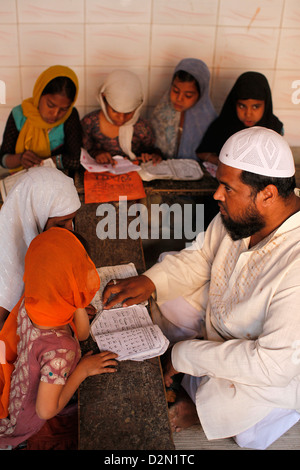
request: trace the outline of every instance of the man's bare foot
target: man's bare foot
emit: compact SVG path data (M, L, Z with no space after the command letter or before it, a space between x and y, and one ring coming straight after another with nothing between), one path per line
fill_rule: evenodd
M171 349L168 349L162 358L162 366L163 370L164 382L166 387L171 387L173 383L173 377L179 373L174 369L174 368L172 364L171 357Z
M172 432L180 432L181 430L200 423L197 412L196 407L194 403L187 394L183 391L180 396L179 400L173 405L169 409L169 416L171 427Z

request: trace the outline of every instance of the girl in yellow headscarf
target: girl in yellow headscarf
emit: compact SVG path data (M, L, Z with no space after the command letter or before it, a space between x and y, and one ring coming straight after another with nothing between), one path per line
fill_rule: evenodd
M78 113L74 106L78 93L78 80L76 74L68 67L57 65L46 69L38 78L35 84L32 97L23 101L21 105L15 107L10 114L6 126L0 151L0 160L3 166L10 169L29 168L40 164L42 159L51 157L58 169L77 169L80 164L81 138L81 127Z
M15 447L35 434L41 429L45 422L63 411L80 384L86 377L101 373L112 373L117 371L112 366L116 365L116 354L105 351L94 355L85 355L81 360L78 340L85 340L89 334L89 321L85 308L90 302L99 288L100 282L96 268L82 244L73 232L63 228L53 227L39 235L31 243L26 254L24 277L25 290L23 296L8 317L0 334L0 403L0 449L9 446Z

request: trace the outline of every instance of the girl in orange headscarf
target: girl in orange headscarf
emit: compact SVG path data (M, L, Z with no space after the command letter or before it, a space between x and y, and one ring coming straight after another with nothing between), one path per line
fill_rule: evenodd
M78 340L86 339L89 334L89 321L85 310L99 288L99 278L96 268L78 238L71 232L65 229L55 227L37 236L30 245L26 255L24 280L25 286L25 293L10 314L0 334L0 339L3 351L0 367L0 420L0 448L15 447L39 431L45 422L63 411L84 378L95 374L115 372L116 358L116 353L102 352L96 355L87 354L80 361L80 349Z
M78 80L76 74L69 67L58 65L47 68L37 79L33 91L32 97L24 100L21 105L15 106L9 116L3 136L3 141L0 151L0 158L2 166L11 169L29 168L40 164L42 159L52 157L57 168L72 170L79 168L81 147L81 127L78 112L74 106L78 93Z

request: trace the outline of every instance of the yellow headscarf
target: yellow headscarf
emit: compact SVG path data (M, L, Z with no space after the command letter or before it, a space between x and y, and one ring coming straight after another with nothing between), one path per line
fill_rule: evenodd
M46 158L51 156L50 144L48 134L48 130L61 124L69 117L72 111L72 108L78 96L78 80L76 74L69 68L64 66L56 65L49 68L40 75L35 84L32 97L23 101L22 104L23 115L27 118L19 134L15 150L16 153L22 153L27 150L31 150L37 153L42 158ZM53 124L46 123L41 117L38 109L40 98L45 87L52 79L62 76L70 78L75 85L76 89L76 95L71 107L61 120L57 121Z

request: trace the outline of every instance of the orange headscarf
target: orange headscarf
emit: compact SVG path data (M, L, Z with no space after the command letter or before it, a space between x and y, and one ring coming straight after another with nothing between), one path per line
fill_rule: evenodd
M89 257L80 241L72 232L62 228L53 227L39 235L30 243L25 259L25 270L24 274L25 292L21 299L11 312L0 333L0 340L5 344L6 362L0 365L0 419L6 417L8 413L10 382L11 375L17 355L18 338L17 333L17 320L19 308L24 298L27 313L32 322L41 326L52 327L73 324L74 311L78 308L84 308L91 302L100 285L100 279L94 264Z

